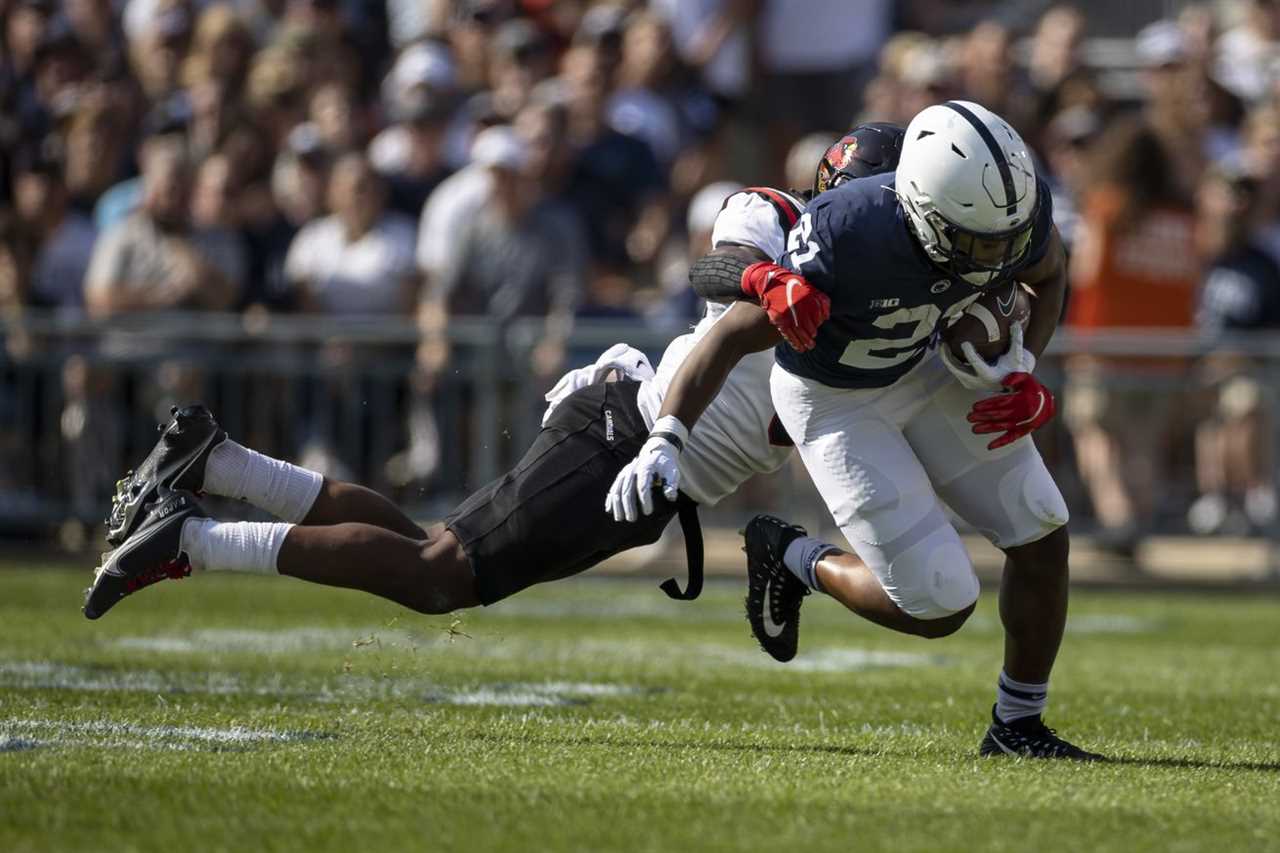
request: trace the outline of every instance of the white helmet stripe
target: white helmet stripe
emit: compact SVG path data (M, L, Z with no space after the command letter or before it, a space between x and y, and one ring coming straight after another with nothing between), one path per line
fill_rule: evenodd
M1011 169L1003 150L989 129L971 110L956 101L949 101L943 104L958 113L969 122L989 149L995 161L1002 182L1006 197L1006 213L1011 216L1017 213L1017 201Z

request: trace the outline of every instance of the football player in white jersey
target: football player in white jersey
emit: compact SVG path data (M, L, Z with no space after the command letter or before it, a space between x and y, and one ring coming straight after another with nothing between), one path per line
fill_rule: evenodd
M1061 641L1067 609L1067 506L1028 435L1052 417L1053 397L1032 372L1056 326L1065 291L1065 257L1052 220L1052 205L1023 141L1004 120L975 103L953 101L924 109L908 126L896 175L851 181L811 202L791 233L775 277L788 282L793 275L829 299L828 314L808 348L777 347L772 399L818 490L861 562L773 517L759 516L747 526L748 618L761 645L780 661L795 655L801 601L814 589L828 593L862 616L897 630L937 637L956 631L975 607L979 585L957 532L946 518L942 501L1006 553L999 612L1006 631L1005 661L981 754L1093 760L1100 758L1059 737L1042 722L1050 672ZM1008 353L989 365L966 343L966 364L936 345L942 324L989 290L1017 280L1035 294L1026 331L1015 324ZM667 432L688 433L715 390L715 382L749 346L754 315L718 354L705 338L683 363L659 414ZM636 488L678 488L683 469L678 448L653 441L634 463ZM699 383L684 375L699 364L713 365Z
M774 357L765 352L746 359L724 378L720 397L707 407L697 437L667 435L684 448L685 487L659 495L620 490L609 514L597 512L621 470L667 423L657 414L674 375L701 339L732 338L751 316L771 316L752 335L752 350L762 350L786 337L799 349L812 345L821 295L774 280L778 267L762 260L782 252L788 229L797 221L803 204L795 195L758 187L730 196L717 219L713 236L719 249L697 269L712 276L724 253L745 252L759 262L745 284L756 305L712 306L695 330L671 343L655 374L644 355L622 344L611 348L592 365L567 373L548 395L550 405L537 440L514 469L468 498L440 524L424 531L387 499L359 485L332 481L302 467L266 456L230 440L209 411L199 404L176 410L152 453L120 482L109 521L108 541L117 547L97 570L84 602L84 615L96 620L125 596L156 582L210 570L288 575L313 582L368 591L426 614L497 602L533 584L574 575L623 550L656 541L669 520L679 513L688 541L697 535L695 505L716 503L755 473L776 470L792 450L778 429L769 437L773 411L768 383ZM850 136L833 147L839 169L824 157L814 189L820 190L855 176L890 171L897 162L897 147L881 151L868 141L862 158L848 156ZM242 499L276 516L280 522L220 522L207 516L197 501L197 491ZM694 598L700 585L691 550L690 587L681 592L673 580L663 587L673 598Z

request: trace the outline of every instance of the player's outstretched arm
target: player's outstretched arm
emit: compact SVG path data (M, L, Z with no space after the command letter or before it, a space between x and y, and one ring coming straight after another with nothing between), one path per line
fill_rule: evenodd
M745 355L775 346L782 338L764 311L755 306L743 303L734 305L697 343L679 367L665 396L661 410L648 439L636 457L619 472L606 498L605 509L618 521L634 521L653 512L653 488L661 488L668 500L676 500L679 488L679 455L688 439L690 430L718 393L729 374Z

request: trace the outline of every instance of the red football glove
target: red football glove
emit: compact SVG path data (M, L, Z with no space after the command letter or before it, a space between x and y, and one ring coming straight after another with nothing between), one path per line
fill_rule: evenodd
M741 289L765 310L771 322L791 347L801 352L809 350L814 346L818 327L829 317L831 304L828 296L808 283L803 276L774 263L759 262L747 267L742 276Z
M1003 433L988 444L988 449L994 450L1009 444L1041 427L1052 418L1056 410L1055 400L1051 392L1029 373L1015 372L1005 377L1001 383L1005 390L995 396L983 399L975 403L967 419L973 425L972 432L976 434Z

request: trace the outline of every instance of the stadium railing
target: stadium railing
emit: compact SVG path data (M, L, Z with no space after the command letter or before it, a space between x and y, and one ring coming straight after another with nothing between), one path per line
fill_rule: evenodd
M459 320L448 327L452 356L444 372L432 379L415 374L415 355L420 333L411 319L376 317L331 318L224 314L150 314L98 322L58 313L27 312L0 322L0 527L25 530L48 528L70 519L93 525L104 517L116 479L146 454L169 405L200 398L209 404L232 436L260 450L378 487L424 518L440 517L461 497L492 479L516 461L538 430L544 392L555 378L535 376L532 355L544 329L540 320L520 321L504 327L488 320ZM1210 355L1240 357L1265 393L1280 386L1280 336L1265 333L1210 336L1137 329L1084 333L1064 328L1055 337L1042 371L1052 388L1063 388L1062 357L1081 354L1123 357L1182 357L1194 362ZM737 524L747 510L784 505L801 521L820 525L827 514L797 463L778 477L750 483L742 493L709 513L710 523ZM587 363L609 345L623 340L647 352L655 365L673 334L636 322L580 321L567 341L565 369ZM1072 506L1086 506L1064 418L1037 437ZM1183 510L1194 496L1192 440L1171 451L1175 476L1167 498ZM1186 399L1197 390L1193 371L1148 380L1149 390ZM1193 421L1196 405L1180 403L1174 410Z

